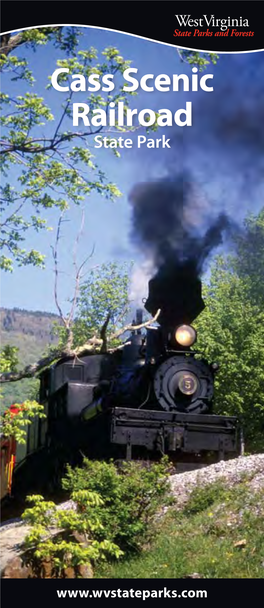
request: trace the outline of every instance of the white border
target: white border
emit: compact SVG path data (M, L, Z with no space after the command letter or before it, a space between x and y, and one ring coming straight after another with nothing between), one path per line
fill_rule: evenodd
M184 47L166 42L160 41L150 38L139 35L118 30L114 29L97 26L90 25L76 24L64 24L59 23L53 24L39 25L27 27L1 32L0 35L3 36L3 35L15 32L21 32L21 31L45 27L83 27L87 28L96 29L118 33L129 36L131 36L159 44L165 45L183 50L189 50L204 53L234 54L251 53L264 51L264 47L259 49L240 51L229 51L207 50L199 49L188 47Z

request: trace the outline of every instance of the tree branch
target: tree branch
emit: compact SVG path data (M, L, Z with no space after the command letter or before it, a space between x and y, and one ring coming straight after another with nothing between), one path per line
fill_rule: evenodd
M11 37L11 35L10 34L6 34L2 36L1 37L0 47L1 49L1 53L7 56L10 52L11 52L18 46L24 43L23 36L22 32L17 34Z
M106 353L107 351L107 329L111 316L110 310L107 315L106 319L100 331L100 338L102 341L101 351L102 353Z
M63 220L64 212L62 212L59 218L58 222L55 243L55 247L51 246L52 253L54 262L54 271L55 275L54 288L54 297L56 306L59 313L59 315L66 329L68 330L68 325L67 320L64 316L58 299L58 276L59 272L58 267L58 245L60 237L61 231L61 225Z
M26 378L34 377L38 373L59 359L66 357L81 357L88 353L95 353L101 351L103 344L103 338L95 336L91 338L84 344L74 349L67 348L54 350L51 354L41 359L35 363L27 366L22 370L18 372L4 372L0 374L0 383L14 382ZM154 317L146 322L139 325L127 325L114 334L110 335L109 339L117 338L128 331L135 331L149 326L156 321L160 313L160 308ZM115 352L115 350L119 350L119 346L115 349L112 349L111 352ZM101 331L102 334L103 327Z
M162 309L158 309L158 310L154 317L146 322L143 323L138 325L134 325L130 324L122 328L113 334L109 335L109 340L117 339L119 337L123 334L128 331L135 331L147 327L157 320L160 314L161 310Z
M19 46L23 44L27 45L28 44L34 44L34 40L30 41L25 39L23 31L13 36L9 33L5 34L0 37L0 48L1 54L7 55L17 48ZM42 33L47 33L48 30L51 33L55 32L61 29L62 30L61 26L56 26L58 27L41 28Z
M84 210L82 210L82 215L80 228L75 241L73 255L73 263L75 270L75 280L74 293L71 302L71 308L68 315L64 316L58 297L58 280L59 276L58 261L58 247L61 234L61 226L63 221L63 218L65 211L62 212L59 218L56 235L55 245L51 247L53 256L54 264L55 281L54 282L54 297L56 306L59 313L59 316L67 332L66 345L66 351L71 353L74 338L72 329L76 305L80 287L80 283L82 276L82 271L86 263L92 256L94 251L94 247L89 255L78 267L77 262L77 248L83 231L85 215L84 214Z
M6 147L0 151L0 155L7 154L13 152L20 152L32 154L39 153L43 153L49 151L57 151L59 145L65 142L69 142L76 138L83 140L87 137L96 135L101 132L120 135L120 131L114 129L106 129L102 125L93 131L87 131L81 132L77 131L69 132L57 136L57 138L31 138L30 141L24 141L24 143L14 143L11 145L4 140L1 141L1 145ZM141 127L133 127L133 131L133 133L136 130ZM132 131L129 127L126 132ZM38 142L42 142L37 147Z

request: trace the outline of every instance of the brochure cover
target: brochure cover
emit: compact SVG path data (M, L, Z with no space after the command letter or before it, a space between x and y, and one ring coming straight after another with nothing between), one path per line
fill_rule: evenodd
M4 602L24 590L29 604L43 592L46 601L116 600L215 599L218 592L240 591L237 579L247 579L247 585L263 577L264 558L261 531L263 526L264 330L264 209L263 205L264 133L264 69L261 3L257 2L115 2L2 0L1 49L1 283L1 426L2 570Z

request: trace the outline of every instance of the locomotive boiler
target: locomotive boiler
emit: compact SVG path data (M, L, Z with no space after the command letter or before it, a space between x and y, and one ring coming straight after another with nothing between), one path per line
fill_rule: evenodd
M65 358L41 374L41 402L45 404L47 416L47 445L56 459L68 461L73 454L84 453L89 457L148 458L167 453L176 461L199 458L209 454L216 460L238 453L237 421L235 417L220 416L212 413L214 385L214 375L217 370L217 364L210 364L193 350L197 334L191 324L204 308L201 292L201 282L192 264L186 262L176 267L162 268L149 283L149 294L144 308L153 316L160 310L157 321L145 330L137 329L141 322L141 311L137 312L135 328L122 347L110 353L88 354L77 359Z

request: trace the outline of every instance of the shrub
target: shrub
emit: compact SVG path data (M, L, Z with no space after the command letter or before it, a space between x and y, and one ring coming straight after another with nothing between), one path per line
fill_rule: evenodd
M124 463L119 469L112 463L84 460L83 468L75 468L67 467L67 475L62 481L64 489L70 490L70 496L76 508L65 510L59 508L52 502L46 502L42 496L37 495L27 498L34 505L24 512L22 517L32 528L24 543L24 547L28 552L28 559L36 573L41 573L41 564L46 561L51 561L53 576L63 577L67 568L72 567L78 576L82 565L92 565L108 558L119 558L126 552L141 549L146 541L153 535L155 528L153 524L158 509L166 503L169 496L169 486L166 459L161 463L142 467L133 462Z
M224 500L228 494L228 490L224 486L224 485L218 482L216 482L211 484L204 487L195 487L190 494L189 499L187 503L184 508L184 515L190 515L201 512L208 508L215 502L222 499Z
M33 507L26 509L22 516L25 521L33 527L25 539L24 547L27 551L27 562L31 564L33 569L41 578L42 564L46 561L51 562L52 575L59 578L64 577L67 568L73 568L77 576L81 565L90 565L96 562L101 561L110 556L117 558L121 556L122 552L117 545L108 540L102 530L102 523L96 513L97 508L104 503L98 494L84 490L71 493L77 508L65 510L57 508L53 502L44 500L41 495L30 496L27 500L33 503ZM95 537L99 529L102 533L100 542Z
M152 525L158 510L166 503L169 497L168 462L165 458L159 463L154 463L143 466L136 462L125 462L119 470L113 462L108 463L84 459L83 468L73 469L68 465L66 477L62 482L63 488L72 491L86 490L97 493L103 498L103 504L98 506L97 512L104 529L96 531L96 537L99 541L102 534L106 533L108 539L117 544L125 552L133 550L140 550L144 544L154 534L154 526Z

